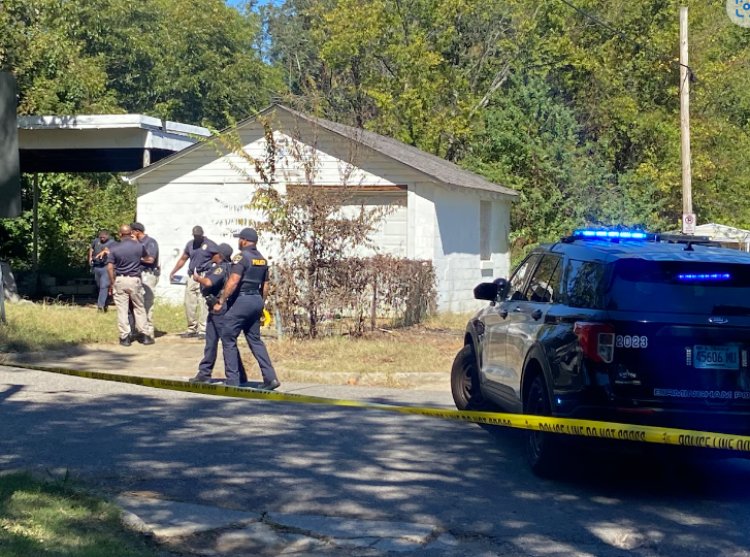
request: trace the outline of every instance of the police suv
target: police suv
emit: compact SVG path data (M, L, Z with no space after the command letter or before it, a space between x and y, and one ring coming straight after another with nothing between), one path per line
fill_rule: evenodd
M477 285L474 298L490 301L488 306L478 312L467 324L464 346L457 355L451 373L452 396L458 409L484 409L494 405L511 412L683 428L750 435L750 254L712 245L703 237L657 235L625 230L580 230L557 243L538 247L516 269L510 278ZM539 474L554 473L562 439L558 435L529 431L525 448L531 468Z

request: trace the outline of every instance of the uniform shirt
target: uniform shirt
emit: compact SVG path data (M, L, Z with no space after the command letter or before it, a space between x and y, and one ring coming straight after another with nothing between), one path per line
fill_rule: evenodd
M101 267L106 266L107 262L107 257L97 258L97 255L101 253L105 248L109 248L116 243L111 237L105 242L101 242L98 237L93 240L91 245L92 253L92 265L95 267Z
M211 296L218 298L223 288L230 273L232 264L229 262L224 262L215 265L206 273L205 277L211 282L211 286L200 286L201 293L204 297ZM236 289L232 296L226 300L225 304L218 314L224 313L228 308L232 306L240 291ZM211 310L214 304L209 304Z
M153 238L145 234L144 236L140 241L143 246L148 256L153 257L155 262L151 264L143 263L141 265L141 271L157 272L159 269L159 249L158 242Z
M141 257L146 257L147 253L143 245L136 240L130 239L126 239L111 246L107 262L114 264L114 271L116 276L124 275L141 277Z
M231 264L227 262L222 262L222 263L214 265L205 276L210 282L210 286L201 285L200 289L203 296L213 295L218 297L226 281L226 279L230 270Z
M212 255L218 251L216 243L204 237L202 243L197 243L194 239L187 243L183 253L189 257L188 274L191 277L195 270L200 273L209 270L212 264L211 261Z
M240 275L239 292L245 294L254 294L261 293L262 285L267 281L268 273L268 266L267 261L257 249L253 247L247 247L242 249L240 253L234 256L232 260L233 264L231 272Z

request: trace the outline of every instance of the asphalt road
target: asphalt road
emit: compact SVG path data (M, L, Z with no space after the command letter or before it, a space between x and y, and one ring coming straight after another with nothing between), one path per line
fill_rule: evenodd
M750 461L736 459L693 463L670 455L571 450L582 464L555 480L541 480L529 472L524 462L520 432L417 416L352 408L221 398L63 376L0 366L0 470L28 469L59 474L65 471L110 493L147 494L162 498L256 512L309 514L438 525L459 544L439 554L517 556L694 556L731 557L750 556ZM332 395L413 403L449 403L449 394L354 387L330 387Z

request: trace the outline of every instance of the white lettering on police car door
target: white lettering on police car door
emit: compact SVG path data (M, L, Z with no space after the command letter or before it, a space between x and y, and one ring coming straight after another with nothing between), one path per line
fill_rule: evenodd
M644 349L648 347L648 336L628 335L617 335L615 340L617 348L625 348Z

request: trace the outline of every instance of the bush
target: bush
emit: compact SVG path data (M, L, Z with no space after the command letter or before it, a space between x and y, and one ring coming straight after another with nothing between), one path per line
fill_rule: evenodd
M345 333L358 336L377 327L379 320L386 320L393 324L406 326L418 323L435 310L436 302L435 273L431 262L379 255L365 258L348 257L322 268L314 275L309 275L307 266L284 263L276 265L272 271L272 289L268 300L278 315L286 332L294 336L314 336L320 333ZM310 307L311 299L315 305Z

